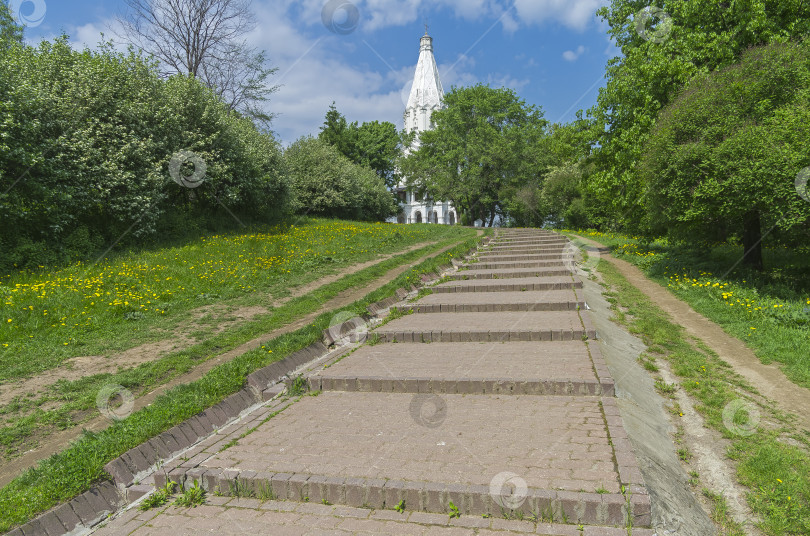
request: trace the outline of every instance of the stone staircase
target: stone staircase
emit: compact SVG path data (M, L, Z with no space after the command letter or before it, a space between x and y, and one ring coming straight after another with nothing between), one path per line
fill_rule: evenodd
M304 396L295 403L264 408L241 425L242 435L210 438L154 478L158 487L170 478L188 487L196 479L212 494L247 496L298 503L364 508L386 513L369 515L392 520L395 533L423 532L418 517L438 514L460 519L479 530L495 530L499 520L517 520L537 534L594 536L628 534L650 535L650 500L614 398L614 384L603 358L581 293L582 283L562 259L570 249L567 240L544 230L500 230L494 240L419 299L394 306L388 320L367 334L367 343L309 374L306 381L313 396Z

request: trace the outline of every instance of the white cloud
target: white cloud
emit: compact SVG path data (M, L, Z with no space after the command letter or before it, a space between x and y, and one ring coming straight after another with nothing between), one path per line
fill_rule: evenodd
M584 46L581 45L577 47L576 51L568 50L563 52L562 56L566 61L573 62L577 60L586 50Z
M520 18L528 24L549 21L557 21L570 28L583 31L593 19L596 10L600 7L607 4L607 0L515 0L515 7Z
M276 0L255 6L258 28L248 36L249 44L267 51L271 64L280 68L270 83L281 84L279 91L272 95L267 110L278 114L272 126L285 145L304 135L317 134L330 104L335 101L338 110L351 121L389 121L402 129L402 115L404 111L403 92L407 97L418 57L414 49L413 63L405 66L393 65L393 70L381 62L368 65L352 62L352 53L347 53L347 47L352 46L343 36L317 31L308 36L306 29L312 16L317 16L317 24L321 25L320 12L323 2ZM446 91L454 84L467 84L476 82L469 72L475 64L473 58L461 55L453 66L446 63L438 65ZM397 20L392 7L397 3L402 9L401 20L418 15L408 12L408 2L418 4L417 0L395 3L390 0L368 0L379 13L377 20L382 24L393 24ZM361 10L361 23L358 31L364 31L364 24L371 24L375 16ZM361 43L358 47L368 46Z

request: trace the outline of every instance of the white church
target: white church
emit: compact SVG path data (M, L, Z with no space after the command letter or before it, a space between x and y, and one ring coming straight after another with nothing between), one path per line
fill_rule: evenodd
M413 150L419 147L419 133L434 128L431 118L432 112L443 107L442 101L444 94L433 50L432 39L426 31L420 42L420 53L411 90L404 115L404 127L407 133L416 132ZM421 197L419 193L407 189L402 181L395 190L402 211L396 219L396 223L432 223L454 225L459 221L455 209L451 203Z

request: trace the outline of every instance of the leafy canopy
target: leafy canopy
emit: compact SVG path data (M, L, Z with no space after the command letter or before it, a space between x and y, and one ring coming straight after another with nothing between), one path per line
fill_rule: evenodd
M492 225L498 214L504 215L504 202L509 192L522 183L536 179L545 166L545 156L539 145L546 134L546 123L540 109L526 104L510 89L477 85L463 88L454 87L444 98L444 108L433 112L434 129L420 133L415 148L401 161L401 168L411 187L435 199L451 201L459 212L463 225L480 219Z

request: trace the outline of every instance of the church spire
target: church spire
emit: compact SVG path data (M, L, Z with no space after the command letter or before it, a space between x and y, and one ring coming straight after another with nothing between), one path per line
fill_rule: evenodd
M436 61L433 52L433 39L427 32L427 24L426 31L420 40L420 53L411 90L405 112L405 129L409 132L416 130L421 131L429 129L432 111L441 107L441 102L444 95Z

